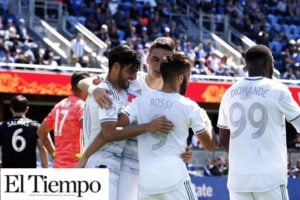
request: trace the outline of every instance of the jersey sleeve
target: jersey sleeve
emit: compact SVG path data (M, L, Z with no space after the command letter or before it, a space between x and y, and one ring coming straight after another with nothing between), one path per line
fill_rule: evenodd
M224 111L224 95L220 104L218 115L217 127L224 129L229 129L228 126L226 115Z
M191 121L190 128L192 128L195 134L200 134L206 131L207 129L207 127L205 123L206 120L209 120L208 116L206 112L203 108L201 108L197 105L193 105L193 111L191 113L190 117Z

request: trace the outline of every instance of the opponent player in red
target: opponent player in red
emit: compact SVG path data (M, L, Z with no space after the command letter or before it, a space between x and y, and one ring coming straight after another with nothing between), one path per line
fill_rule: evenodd
M81 80L89 76L88 72L75 72L71 78L71 82L73 94L57 103L52 109L48 115L43 121L37 132L40 138L41 138L48 150L54 158L53 168L72 168L78 162L83 149L82 130L83 109L84 105L84 101L87 97L87 93L80 91L77 87L77 83ZM54 140L55 146L49 138L48 133L53 130L54 132Z

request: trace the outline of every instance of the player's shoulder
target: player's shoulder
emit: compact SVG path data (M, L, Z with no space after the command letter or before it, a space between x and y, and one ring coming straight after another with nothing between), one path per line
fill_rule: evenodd
M21 120L27 121L31 126L35 127L39 127L40 125L40 123L36 120L26 117L21 119Z
M193 100L188 97L184 96L180 96L180 101L184 103L185 105L189 105L193 107L199 107L199 105Z

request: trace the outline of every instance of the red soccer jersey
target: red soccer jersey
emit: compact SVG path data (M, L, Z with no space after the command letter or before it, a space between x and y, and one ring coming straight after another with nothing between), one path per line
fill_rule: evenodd
M83 148L82 133L82 126L80 122L83 117L83 112L84 102L80 98L73 96L64 99L55 105L55 106L44 120L47 125L53 129L54 135L56 154L54 161L53 168L71 168L80 160L75 156L79 153L82 153Z

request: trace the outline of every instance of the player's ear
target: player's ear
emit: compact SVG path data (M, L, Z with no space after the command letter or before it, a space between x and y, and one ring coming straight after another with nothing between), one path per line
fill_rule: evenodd
M112 67L112 72L118 74L121 68L121 65L117 62L115 62Z
M177 79L180 85L183 81L184 79L184 74L179 74L177 77Z
M27 106L25 110L25 114L27 114L29 110L29 106Z

